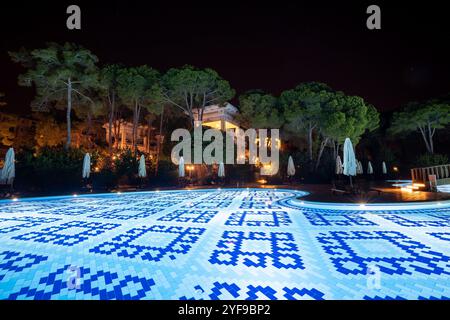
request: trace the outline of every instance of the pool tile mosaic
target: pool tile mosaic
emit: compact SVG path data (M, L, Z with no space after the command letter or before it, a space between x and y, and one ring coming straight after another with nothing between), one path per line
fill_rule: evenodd
M450 299L450 208L445 205L429 209L375 210L350 210L320 206L316 208L289 204L286 200L303 193L287 190L263 189L219 189L211 190L147 192L22 200L15 202L0 201L0 299L243 299L316 299Z

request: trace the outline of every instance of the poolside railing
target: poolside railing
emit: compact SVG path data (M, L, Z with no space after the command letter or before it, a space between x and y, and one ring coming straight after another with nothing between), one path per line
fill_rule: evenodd
M433 167L415 168L411 169L411 175L413 183L422 183L427 184L430 180L430 175L436 175L436 181L437 185L443 184L450 183L450 164L445 164L447 165L431 166Z

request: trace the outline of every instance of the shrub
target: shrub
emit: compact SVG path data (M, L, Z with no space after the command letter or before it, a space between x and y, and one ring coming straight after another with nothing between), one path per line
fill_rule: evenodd
M38 154L34 154L30 151L24 151L18 154L17 161L17 177L16 181L19 188L28 190L51 191L69 191L78 190L81 185L82 178L81 176L84 153L79 149L70 149L66 151L63 147L45 147L40 150Z
M438 154L428 154L428 153L422 155L418 157L415 163L416 167L428 167L442 165L447 164L449 163L449 159L446 155Z

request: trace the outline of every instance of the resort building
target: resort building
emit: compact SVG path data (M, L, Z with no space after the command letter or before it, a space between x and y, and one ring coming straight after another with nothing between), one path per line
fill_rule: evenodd
M141 152L152 154L156 154L157 142L159 138L159 134L155 134L155 128L151 126L147 125L139 125L137 129L137 149ZM133 148L132 142L133 124L122 120L118 120L113 126L112 131L113 143L119 150L129 149ZM102 126L105 130L105 141L108 141L109 133L109 125L110 124L106 123Z
M228 129L235 129L239 128L239 124L236 120L236 116L239 112L237 108L230 103L226 103L226 106L213 105L205 107L203 111L203 122L203 126L209 127L217 129L224 131ZM199 119L198 114L202 112L202 109L193 109L194 119Z

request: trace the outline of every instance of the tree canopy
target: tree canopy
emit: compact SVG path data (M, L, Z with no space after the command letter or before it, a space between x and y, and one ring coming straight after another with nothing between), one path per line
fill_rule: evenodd
M238 116L239 123L244 127L251 128L280 128L284 122L283 113L280 107L278 100L275 96L259 91L249 91L239 97L239 107L240 113Z
M345 95L343 92L332 90L328 85L321 83L311 82L301 84L294 89L285 91L281 94L280 101L284 109L285 117L287 122L286 129L296 134L306 135L308 150L308 156L311 163L315 159L316 163L315 168L317 169L323 152L325 147L332 145L334 150L334 158L340 146L346 137L349 137L353 142L355 146L361 137L367 130L371 131L378 127L379 123L379 115L375 108L371 105L366 103L361 97Z
M90 51L78 45L70 43L66 43L62 45L55 43L49 43L47 48L33 50L29 51L22 48L17 52L11 52L9 53L13 61L21 64L26 68L26 72L19 76L19 85L26 86L34 86L36 90L36 97L32 106L37 111L47 110L50 104L57 108L66 108L67 117L67 138L66 147L69 148L71 141L71 121L72 99L76 99L75 102L91 100L85 93L98 85L97 79L98 71L96 64L98 61L97 57Z
M434 144L433 139L437 130L444 128L450 124L450 104L444 101L436 100L432 100L422 103L414 102L405 106L402 111L394 113L390 130L393 134L416 132L420 132L427 150L430 154L434 154Z
M162 105L160 82L159 84L160 75L158 71L147 66L143 64L143 66L121 69L117 77L117 87L118 95L123 103L130 109L133 111L133 129L132 144L136 150L137 136L137 129L141 114L142 108L152 113L159 114L161 111L161 103Z
M235 92L227 81L221 78L217 72L209 68L203 69L198 69L191 66L187 65L181 68L170 68L162 78L163 97L165 101L177 107L185 113L192 121L197 120L202 121L204 108L210 105L220 105L228 101L234 97ZM194 109L198 109L197 119L194 119Z

